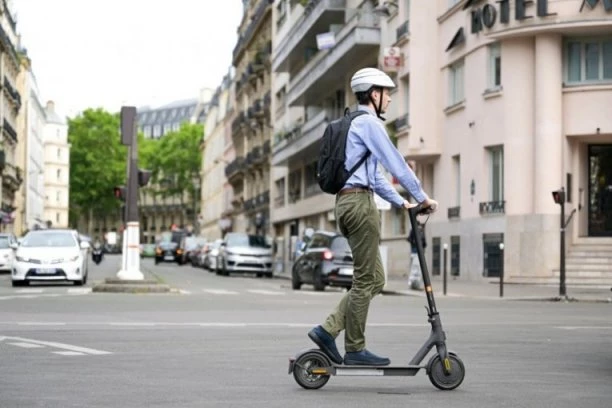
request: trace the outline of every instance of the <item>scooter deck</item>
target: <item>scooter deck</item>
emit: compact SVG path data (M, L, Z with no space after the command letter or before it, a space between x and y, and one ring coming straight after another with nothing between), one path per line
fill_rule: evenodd
M419 370L427 368L424 366L413 365L401 366L379 366L357 365L338 365L332 364L331 366L323 367L317 367L310 370L311 374L320 375L347 376L415 376ZM296 359L290 359L289 364L289 375L294 371Z

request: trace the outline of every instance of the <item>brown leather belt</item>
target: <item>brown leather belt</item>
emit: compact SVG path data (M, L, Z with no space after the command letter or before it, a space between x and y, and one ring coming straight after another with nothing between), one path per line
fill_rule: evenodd
M338 195L342 195L354 193L356 194L359 193L370 193L370 195L373 191L371 189L359 187L353 187L355 188L350 188L342 189L339 193L338 191Z

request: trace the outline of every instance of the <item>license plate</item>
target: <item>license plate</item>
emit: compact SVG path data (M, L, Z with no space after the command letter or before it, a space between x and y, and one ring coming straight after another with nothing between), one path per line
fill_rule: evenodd
M174 256L168 255L167 254L164 258L164 260L174 260Z
M351 268L341 268L339 271L339 275L348 275L352 276L353 274L353 269Z
M40 268L36 270L37 275L38 274L53 274L57 271L53 268Z

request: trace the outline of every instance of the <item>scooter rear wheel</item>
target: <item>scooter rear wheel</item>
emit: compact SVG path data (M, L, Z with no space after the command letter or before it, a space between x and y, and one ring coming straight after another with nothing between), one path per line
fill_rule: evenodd
M306 352L298 357L294 363L293 375L297 383L305 389L317 389L323 387L328 382L330 377L329 375L313 374L312 371L317 368L327 367L331 367L331 361L321 352L317 350Z
M442 390L452 390L458 387L463 381L465 374L465 368L461 359L454 353L450 352L448 358L450 361L450 374L447 375L444 371L444 365L442 360L439 355L434 355L429 362L427 368L427 373L432 384L436 387Z

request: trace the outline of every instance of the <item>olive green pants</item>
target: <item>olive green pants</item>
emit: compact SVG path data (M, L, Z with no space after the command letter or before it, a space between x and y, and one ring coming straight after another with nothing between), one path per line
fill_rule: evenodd
M384 271L379 251L380 229L379 213L372 194L361 192L336 196L336 217L340 231L348 240L352 253L354 266L353 283L351 289L346 293L332 313L328 317L322 327L335 338L339 335L340 331L345 330L345 348L346 352L362 351L365 347L365 329L370 301L377 294L381 292L385 284Z

